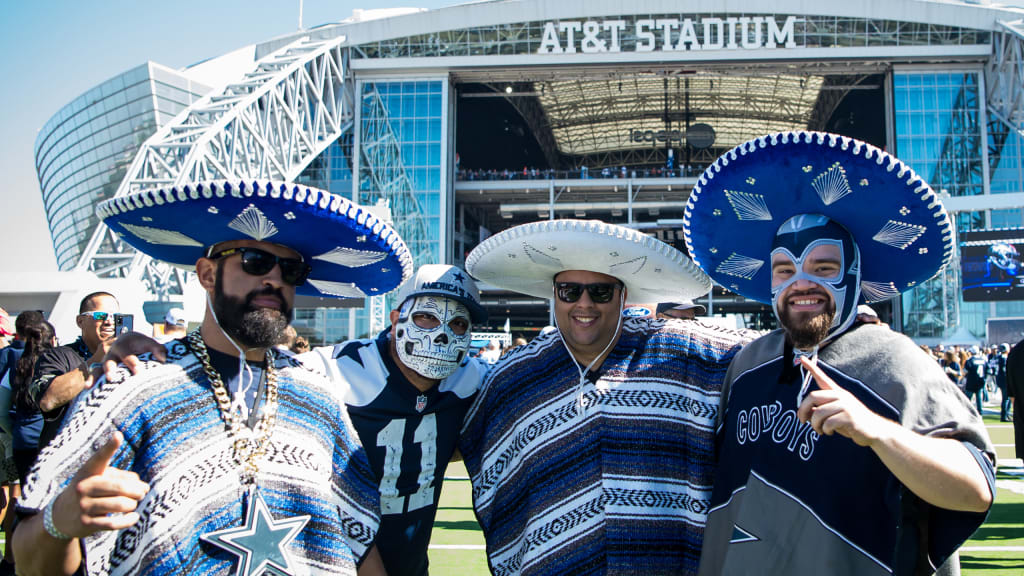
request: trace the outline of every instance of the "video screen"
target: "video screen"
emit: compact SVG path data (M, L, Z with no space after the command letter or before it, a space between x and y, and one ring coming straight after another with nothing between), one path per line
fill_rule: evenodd
M1001 229L966 232L960 233L960 239L963 297L964 302L1024 300L1024 229Z

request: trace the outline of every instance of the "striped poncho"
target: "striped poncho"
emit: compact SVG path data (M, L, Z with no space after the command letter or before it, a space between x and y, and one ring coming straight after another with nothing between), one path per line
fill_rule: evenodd
M79 399L76 409L54 441L44 451L29 477L24 496L19 502L19 514L37 514L65 487L84 461L118 429L126 438L110 465L136 472L151 488L138 507L139 523L118 532L100 532L84 540L86 574L187 574L192 575L233 574L237 557L199 541L199 535L243 524L243 488L231 443L201 363L179 340L167 343L168 363L162 365L147 361L139 374L117 383L103 381ZM310 514L311 519L287 548L300 574L354 574L356 564L372 544L378 524L378 492L365 455L343 407L344 390L299 366L292 358L277 358L279 402L276 421L256 478L259 490L275 519Z
M494 575L601 574L691 574L696 572L711 488L714 450L714 426L724 374L741 341L750 339L746 334L691 321L625 320L621 336L597 374L589 374L581 386L579 373L557 332L540 337L506 357L492 371L466 419L460 444L473 484L474 506L486 538L489 563Z

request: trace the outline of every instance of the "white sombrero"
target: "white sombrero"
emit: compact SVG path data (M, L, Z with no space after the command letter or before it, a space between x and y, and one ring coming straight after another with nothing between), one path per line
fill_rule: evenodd
M96 207L97 216L126 242L147 255L189 270L210 246L230 240L253 239L287 246L299 253L312 268L308 280L296 290L298 294L323 297L360 298L385 294L398 286L412 274L412 259L406 246L395 230L365 208L332 193L291 183L262 180L205 182L137 192L105 201Z
M490 237L475 248L466 259L466 269L473 277L497 287L545 299L552 298L553 277L561 271L582 270L602 273L618 278L627 288L627 302L640 303L693 298L707 293L711 288L710 278L678 250L652 237L629 228L594 220L586 221L566 219L534 222L514 227Z

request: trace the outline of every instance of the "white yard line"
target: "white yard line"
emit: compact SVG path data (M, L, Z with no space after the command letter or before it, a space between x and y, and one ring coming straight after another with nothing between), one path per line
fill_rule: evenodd
M960 552L1024 552L1024 546L964 546L959 549Z

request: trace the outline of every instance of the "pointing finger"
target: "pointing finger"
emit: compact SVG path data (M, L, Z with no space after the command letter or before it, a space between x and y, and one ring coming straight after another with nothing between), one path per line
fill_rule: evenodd
M806 370L813 376L819 387L824 390L831 390L842 389L836 383L817 366L816 362L811 362L807 357L801 357L799 360Z

